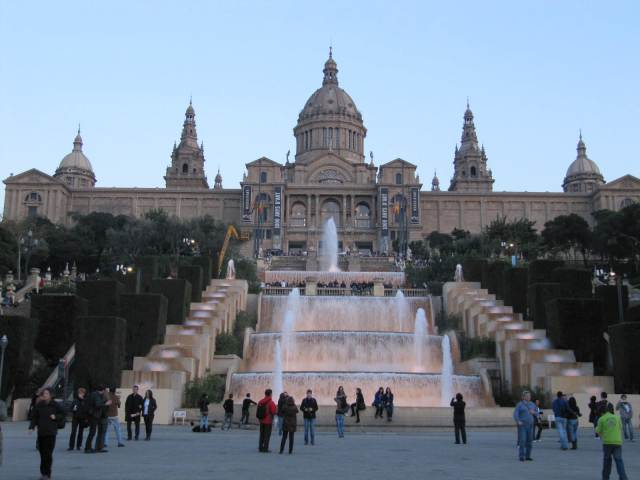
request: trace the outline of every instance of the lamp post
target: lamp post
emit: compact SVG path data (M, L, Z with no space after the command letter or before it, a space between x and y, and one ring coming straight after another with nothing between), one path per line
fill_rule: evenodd
M1 337L0 338L0 393L1 393L3 374L4 361L5 351L7 347L9 342L7 337L6 334ZM2 399L0 397L0 403L2 403Z
M33 238L33 232L30 228L26 235L21 236L18 240L18 258L17 265L18 283L22 280L21 276L22 270L22 255L24 250L25 260L25 271L28 275L28 266L32 250L38 246L39 240Z

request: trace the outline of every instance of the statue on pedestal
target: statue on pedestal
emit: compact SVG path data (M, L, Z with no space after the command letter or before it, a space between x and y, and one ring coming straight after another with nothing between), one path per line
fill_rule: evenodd
M461 264L457 264L456 267L454 275L454 281L457 282L463 282L464 280L463 273L463 269Z
M236 272L234 262L231 258L228 262L227 266L226 275L226 279L230 280L234 280L236 277Z

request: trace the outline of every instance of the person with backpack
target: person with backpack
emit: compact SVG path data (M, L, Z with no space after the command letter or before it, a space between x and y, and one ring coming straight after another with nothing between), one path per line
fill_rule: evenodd
M40 394L39 399L36 403L33 410L29 428L30 434L37 428L38 445L38 449L40 456L40 471L42 480L49 480L51 476L53 460L53 454L55 447L57 433L59 428L64 428L65 413L61 406L53 400L52 390L49 388L44 388Z
M285 404L282 410L284 422L283 423L283 434L280 446L280 450L279 453L282 454L286 443L287 437L289 438L289 454L293 454L294 435L297 428L297 415L299 411L295 404L294 398L292 396L288 396Z
M79 387L71 406L72 420L72 428L69 440L69 444L68 451L72 451L75 449L80 450L82 446L84 429L88 426L86 399L86 389L82 387Z
M466 425L465 410L466 404L463 400L463 396L461 393L457 393L455 397L451 399L450 406L453 407L453 418L454 428L455 444L460 444L460 439L462 439L462 443L466 445Z
M200 424L199 424L201 432L208 432L209 422L208 424L209 406L210 402L206 393L202 393L201 397L198 402L198 406L200 413Z
M344 438L344 421L345 415L349 409L349 405L347 401L347 397L342 386L339 386L335 399L336 405L335 418L336 422L338 437L340 438Z
M104 448L104 438L107 421L107 412L108 408L111 403L105 396L105 387L101 385L89 395L87 407L89 424L89 432L85 444L85 453L96 453L94 452L104 453L108 452ZM95 448L93 448L93 441L95 437Z
M616 410L619 414L622 423L624 438L634 442L634 433L632 423L633 413L633 409L631 404L627 402L627 398L626 394L622 394L619 401L616 406Z
M241 418L239 426L246 425L248 424L249 420L250 409L251 405L257 405L257 403L251 399L250 393L247 393L245 399L243 400Z
M303 413L304 427L304 444L308 445L310 438L311 445L315 445L316 413L318 409L318 405L316 399L312 395L312 389L307 389L306 396L301 403L300 409Z
M272 428L273 420L277 412L277 408L272 399L272 389L265 389L265 397L259 401L256 411L256 416L260 423L259 444L259 452L265 453L269 453L269 444Z
M233 398L233 394L229 394L228 398L224 401L223 406L224 412L224 419L223 424L221 428L223 430L229 430L231 427L233 417L234 409Z

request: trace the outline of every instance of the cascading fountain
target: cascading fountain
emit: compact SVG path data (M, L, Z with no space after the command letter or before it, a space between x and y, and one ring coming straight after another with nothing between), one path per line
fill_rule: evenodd
M450 337L445 333L442 338L442 364L441 387L441 406L449 406L451 398L453 397L453 364L451 352Z
M327 221L324 226L322 238L322 252L321 250L322 266L323 270L331 272L339 272L340 270L338 266L338 238L336 225L334 220L331 216Z
M418 308L415 318L414 339L414 345L416 366L414 371L419 372L425 371L424 368L424 358L423 360L424 344L423 339L425 338L427 331L427 327L426 314L424 308Z
M294 288L287 297L286 308L282 325L282 334L281 336L284 353L284 365L288 368L294 357L292 356L293 344L293 338L295 330L295 323L298 312L298 307L300 295L300 292L298 288Z
M274 347L274 361L273 363L274 367L271 380L272 382L273 398L278 399L280 395L284 390L283 381L283 373L282 362L281 345L279 340L276 340ZM241 397L235 397L238 398L243 398Z

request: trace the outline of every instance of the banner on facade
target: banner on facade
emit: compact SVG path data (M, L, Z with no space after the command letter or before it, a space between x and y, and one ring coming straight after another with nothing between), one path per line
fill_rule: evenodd
M252 196L252 189L250 185L245 185L243 187L242 204L243 202L242 217L243 222L251 222Z
M281 204L282 194L282 187L275 187L274 194L274 222L273 235L280 235L281 223L281 208L282 202Z
M388 225L389 217L389 192L388 188L381 188L380 191L381 219L381 233L383 237L387 237L389 234L389 229Z
M411 188L411 224L419 224L419 188Z

